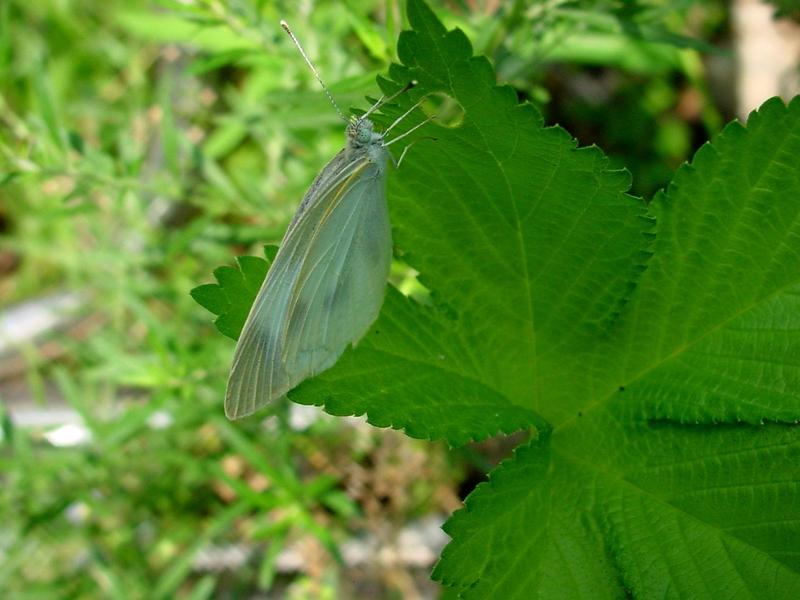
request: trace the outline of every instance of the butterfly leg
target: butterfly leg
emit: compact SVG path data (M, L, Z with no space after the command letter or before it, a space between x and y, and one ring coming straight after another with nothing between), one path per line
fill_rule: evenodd
M417 139L412 142L403 149L399 158L395 161L391 153L390 156L395 167L398 169L402 161L408 150L418 142L420 141L427 140L436 141L437 138L430 136L426 136Z
M416 125L407 131L394 138L385 144L385 146L389 146L394 143L404 138L412 133L430 121L436 118L436 115L430 116L422 122Z
M390 132L393 128L403 120L412 112L422 104L426 98L423 97L404 113L397 118L383 133L384 136Z

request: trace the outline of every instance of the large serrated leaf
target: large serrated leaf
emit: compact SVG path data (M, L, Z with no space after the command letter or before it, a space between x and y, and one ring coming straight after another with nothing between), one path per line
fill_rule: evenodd
M800 429L795 424L800 416L800 183L796 158L800 153L800 98L788 107L773 99L751 116L747 129L732 123L712 145L706 145L651 207L659 222L652 261L612 336L594 354L594 369L610 374L607 385L585 395L583 409L557 424L549 440L541 440L499 468L446 526L453 540L434 574L445 583L462 588L463 598L507 597L588 598L615 597L627 589L637 598L797 598L800 594ZM756 425L764 420L786 421L782 424Z
M800 598L800 428L800 194L800 102L769 101L744 127L734 123L676 174L673 184L649 206L627 195L628 174L611 170L599 148L582 149L560 128L545 128L534 107L519 104L511 89L497 86L490 63L473 55L464 34L446 29L420 0L408 0L410 31L403 33L385 92L416 79L416 87L375 118L384 126L425 94L442 93L460 103L465 117L457 129L428 124L406 139L415 141L399 172L389 174L389 201L397 250L431 292L432 306L423 306L391 289L379 319L365 338L330 370L290 392L292 401L322 405L333 414L364 414L375 425L402 428L410 435L459 443L521 428L535 428L538 434L478 488L445 527L452 539L433 575L463 598L698 598ZM398 127L397 135L422 121L416 114Z

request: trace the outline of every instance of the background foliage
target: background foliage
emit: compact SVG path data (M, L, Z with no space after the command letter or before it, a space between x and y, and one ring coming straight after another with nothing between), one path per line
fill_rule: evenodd
M64 400L81 415L91 435L90 443L68 449L53 448L39 430L17 427L6 417L4 431L0 588L16 595L210 597L226 593L283 588L296 597L406 594L423 586L406 568L374 564L350 584L340 545L349 537L371 531L389 542L400 523L436 511L449 512L473 483L468 470L486 470L492 462L470 449L456 454L377 431L343 429L327 419L308 426L286 405L265 421L249 420L234 427L220 418L222 392L233 344L212 332L207 316L187 295L215 264L231 264L231 255L258 254L263 243L277 240L315 171L341 147L341 124L275 23L289 19L344 107L378 95L375 76L397 61L436 60L402 39L397 54L394 40L407 23L396 2L321 3L299 15L271 2L11 2L0 5L0 119L2 119L0 290L4 304L69 291L79 297L81 326L60 334L55 354L39 345L26 346L25 387L41 401ZM451 231L449 237L413 225L424 222L421 182L436 181L438 171L473 165L476 147L454 156L440 149L468 147L478 134L487 150L516 159L538 152L570 154L565 163L542 160L543 169L567 166L555 181L570 179L575 188L542 189L554 199L570 193L597 213L577 237L604 234L624 210L626 226L617 231L623 253L599 256L609 269L625 264L620 278L593 282L566 301L562 320L547 323L552 298L542 297L536 333L553 344L566 323L576 338L614 323L623 306L614 301L638 277L652 223L641 217L642 203L622 194L630 180L614 169L628 165L634 193L648 197L668 182L675 167L729 120L731 107L713 98L703 60L727 34L725 8L716 3L629 5L623 10L615 2L436 7L448 27L461 26L478 54L490 55L499 79L514 85L484 105L465 81L488 86L487 66L472 66L451 82L427 80L425 86L457 85L447 91L462 103L472 121L462 129L438 133L438 145L421 143L409 155L407 186L392 178L390 194L399 247L407 252L395 267L394 284L425 301L426 286L441 293L425 310L391 293L385 315L401 316L396 322L381 321L389 342L369 341L358 348L414 355L414 338L427 331L433 372L441 386L413 383L431 391L459 384L451 398L476 400L453 423L434 413L399 424L418 437L444 437L455 444L535 422L532 410L552 421L569 416L549 413L544 389L521 403L530 372L506 373L501 384L492 364L521 364L520 357L459 354L475 347L465 336L483 318L487 347L510 352L511 317L501 300L514 300L521 293L484 258L516 255L515 250L475 244L481 228ZM483 487L448 530L463 533L486 526L482 505L545 465L536 449L544 436L496 473L491 487ZM449 584L471 587L476 573L493 586L493 573L513 557L498 556L499 562L477 566L458 554L486 555L485 548L450 546L437 576ZM365 396L356 381L330 388L330 381L357 364L350 355L326 381L308 382L295 399L318 402L320 389L337 389L346 396L325 399L329 411L352 413L352 399ZM555 130L541 130L535 111L515 111L516 98L530 99L550 122L560 121L584 145L596 142L608 153L608 163L597 150L573 151L569 136ZM225 570L224 561L198 568L198 558L211 544L245 544L244 564ZM451 291L466 285L465 270L484 264L474 281L474 306L441 306ZM276 557L298 543L304 560L300 575L276 578ZM507 206L492 220L478 200L455 190L476 205L461 206L462 215L476 210L492 235L506 225ZM373 423L397 425L408 406L376 403L369 415ZM509 136L515 122L540 137L515 157ZM479 401L487 398L486 381L507 407L488 420ZM791 464L791 450L772 461L753 453L753 471L767 463L779 474ZM429 229L441 224L449 205L427 201ZM561 272L558 248L537 275L550 280ZM537 256L557 248L546 237L545 227L529 250ZM683 446L691 432L665 432L658 444ZM723 418L711 400L700 415L686 412L685 420ZM623 431L635 448L654 443L637 429ZM615 416L600 410L593 418L598 430L615 426ZM658 387L638 390L643 403L658 408ZM642 482L651 477L645 466L624 476ZM404 336L398 325L413 318L416 336ZM464 39L446 50L466 59ZM440 355L458 367L455 372L437 368ZM468 328L452 327L453 318L473 318ZM658 385L665 386L686 373L667 373ZM541 515L504 513L539 523ZM423 238L442 247L421 252ZM435 271L455 266L453 279ZM599 203L588 202L599 181ZM579 300L597 298L588 312Z

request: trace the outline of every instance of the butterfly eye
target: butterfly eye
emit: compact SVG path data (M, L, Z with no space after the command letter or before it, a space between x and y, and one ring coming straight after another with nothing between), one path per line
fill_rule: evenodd
M366 128L360 128L357 132L356 138L358 142L366 144L370 141L372 136L371 132Z

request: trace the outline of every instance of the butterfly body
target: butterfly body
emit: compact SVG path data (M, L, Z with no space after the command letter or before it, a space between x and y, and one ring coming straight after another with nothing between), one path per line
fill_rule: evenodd
M387 165L390 157L382 135L374 131L371 121L363 117L352 120L347 126L345 147L323 169L309 188L289 226L273 263L252 307L237 344L226 394L225 411L229 418L243 417L284 395L302 381L331 367L348 346L359 341L377 317L382 303L392 255L391 233L385 192Z

